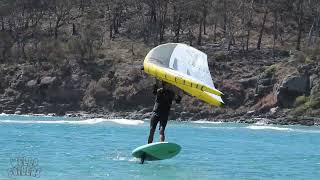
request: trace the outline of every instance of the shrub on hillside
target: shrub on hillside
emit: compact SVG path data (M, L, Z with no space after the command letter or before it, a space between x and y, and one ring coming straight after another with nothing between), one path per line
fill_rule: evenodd
M47 39L42 41L41 41L36 49L30 49L27 54L27 59L28 57L29 61L36 61L41 62L45 61L53 63L55 65L59 66L64 59L65 61L67 51L66 50L66 44L58 40Z
M277 64L273 64L273 65L266 67L266 68L263 74L265 77L272 77L275 73L277 68Z
M79 55L84 59L93 59L98 55L98 51L101 47L103 43L103 37L102 30L95 26L86 25L82 30L82 33L78 36L75 37L69 41L68 46L70 53L74 54Z
M230 61L232 59L230 57L225 54L225 52L221 51L217 52L214 54L215 61L220 62Z
M295 108L291 113L293 115L300 116L304 114L305 114L305 113L309 108L308 103L304 103L306 104L303 104Z
M309 101L309 97L303 96L298 96L295 101L295 106L297 107L303 104L304 104Z
M306 55L305 63L310 63L316 61L320 61L320 44L319 44L313 48L308 48L304 50L304 52Z
M320 84L318 84L314 86L311 91L310 100L310 106L312 109L316 109L320 108Z
M12 37L8 34L10 33L0 31L0 62L6 60L9 55L10 57L11 51L10 53L10 48L12 47L14 42L13 41Z
M312 89L310 97L301 96L297 97L295 102L296 106L297 107L293 109L292 114L295 115L302 115L306 113L306 112L310 112L312 111L320 108L320 85L317 85Z

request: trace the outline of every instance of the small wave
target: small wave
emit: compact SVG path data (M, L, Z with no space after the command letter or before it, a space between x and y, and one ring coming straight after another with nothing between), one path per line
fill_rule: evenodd
M199 120L197 121L191 121L191 123L204 124L220 124L224 122L216 121L211 121Z
M257 125L266 125L268 124L264 121L259 121L253 124Z
M142 124L145 122L141 120L117 119L110 119L96 118L92 118L94 119L78 120L50 120L46 121L42 120L4 120L0 120L0 123L11 123L30 124L95 124L105 122L110 122L127 125L137 125Z
M293 131L293 129L291 128L275 127L273 126L261 126L251 125L253 126L249 126L245 128L256 130L261 130L268 129L272 130L285 131Z
M122 119L109 119L109 121L120 124L129 125L137 125L142 124L145 122L141 120L136 120Z
M51 113L46 115L47 114L9 114L1 113L0 116L8 116L17 117L15 116L24 117L41 117L39 116L44 117L55 117L55 114Z
M34 116L43 117L57 117L54 113L50 113L48 114L36 114L22 115L18 115L21 116L25 116L30 117Z
M198 128L207 129L226 129L230 130L231 129L235 129L239 127L209 127L205 126L201 126Z
M288 128L281 127L269 126L261 126L251 125L253 126L249 126L245 128L256 130L265 130L265 129L281 131L287 131L301 133L320 133L320 130L310 129L304 129Z
M297 129L296 132L307 133L320 133L320 130L307 130Z

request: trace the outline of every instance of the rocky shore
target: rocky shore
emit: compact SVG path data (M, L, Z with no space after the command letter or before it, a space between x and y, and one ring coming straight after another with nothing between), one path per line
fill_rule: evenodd
M112 55L112 48L109 54L99 55L96 61L86 61L73 57L63 60L57 64L49 62L34 62L0 64L0 113L13 114L48 114L53 113L57 115L73 114L70 116L139 119L149 118L152 109L154 98L151 92L155 80L139 70L143 59L150 48L142 46L134 47L112 46L122 53L120 58ZM183 120L202 120L232 122L255 123L262 121L268 124L289 124L318 125L320 114L320 55L312 56L300 51L295 52L264 50L254 50L244 53L239 50L227 51L218 46L211 45L197 47L208 54L209 66L217 88L224 93L225 106L217 108L204 103L186 94L179 105L173 105L170 119ZM133 60L128 63L128 58Z

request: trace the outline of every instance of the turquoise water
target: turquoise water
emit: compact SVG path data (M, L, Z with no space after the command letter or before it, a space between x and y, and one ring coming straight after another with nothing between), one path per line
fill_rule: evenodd
M117 179L121 180L148 179L152 180L169 179L231 180L248 179L320 179L320 127L250 125L229 123L209 123L202 121L184 123L169 121L166 132L167 140L181 145L182 149L179 155L170 160L147 162L141 166L131 155L131 151L138 146L145 144L149 126L148 121L94 119L82 120L69 119L61 117L22 116L6 115L1 114L0 119L0 179L70 179L74 178L86 180L91 179ZM11 169L17 165L17 157L27 157L33 162L37 161L37 164L29 163L29 167L39 170L38 178L25 176L19 177L9 173Z

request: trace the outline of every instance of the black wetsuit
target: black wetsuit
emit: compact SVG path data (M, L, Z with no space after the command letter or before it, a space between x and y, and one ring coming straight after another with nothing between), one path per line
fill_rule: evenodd
M175 98L175 94L173 91L161 88L156 91L156 95L155 104L153 110L153 114L151 118L150 126L155 129L157 125L157 124L160 120L160 125L159 129L161 126L164 130L165 129L168 119L169 114L173 99ZM180 103L178 101L182 98L178 97L181 98L175 101L178 103Z

